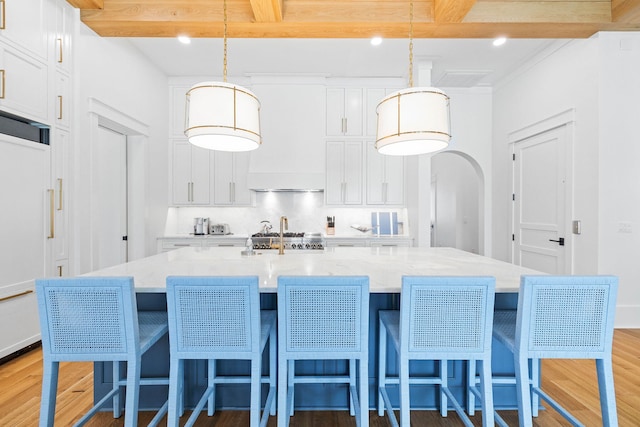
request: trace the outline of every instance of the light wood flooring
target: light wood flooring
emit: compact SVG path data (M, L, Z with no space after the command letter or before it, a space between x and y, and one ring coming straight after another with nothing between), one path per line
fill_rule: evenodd
M42 364L41 350L39 348L0 366L0 426L30 427L38 425ZM587 426L601 426L601 420L594 361L546 360L543 364L543 387ZM640 426L640 329L617 329L614 336L613 359L619 426ZM70 426L91 406L93 373L91 363L61 363L56 420L56 426ZM297 411L291 421L291 427L331 427L354 426L356 422L344 411ZM203 412L195 426L235 427L248 425L248 411L222 411L209 418ZM463 425L455 413L451 411L447 418L441 418L437 411L411 411L412 425L453 426ZM551 427L569 425L552 410L545 410L534 422L535 426ZM100 413L86 425L105 427L123 426L123 418L114 420L110 413ZM376 411L370 411L370 427L390 427L387 417L378 417ZM513 411L501 411L503 416L512 427L517 425L517 413ZM145 425L154 414L143 412L140 416L140 425ZM473 418L474 425L481 426L481 416L479 412ZM271 417L267 426L276 427L276 417Z

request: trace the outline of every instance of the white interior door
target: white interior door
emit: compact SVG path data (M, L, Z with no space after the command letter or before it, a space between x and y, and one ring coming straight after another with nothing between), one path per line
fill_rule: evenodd
M95 220L93 223L95 228L93 248L94 252L95 268L104 268L126 262L127 256L127 140L125 135L100 126L98 130L98 137L94 149L93 187Z
M514 247L514 263L543 272L551 274L565 274L567 269L565 263L568 252L569 240L565 230L566 170L566 127L562 126L530 137L514 144L514 233L513 237Z

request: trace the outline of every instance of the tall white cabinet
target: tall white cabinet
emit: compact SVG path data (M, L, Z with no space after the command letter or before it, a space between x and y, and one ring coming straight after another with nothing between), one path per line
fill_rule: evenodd
M2 0L0 39L0 114L20 118L23 122L38 123L40 128L49 128L49 145L0 134L0 181L7 183L2 197L11 204L0 213L0 233L2 240L0 251L0 323L11 326L0 330L0 358L10 355L40 339L34 284L39 277L63 276L69 274L70 242L68 209L69 205L69 183L72 153L73 40L78 20L78 12L64 0Z

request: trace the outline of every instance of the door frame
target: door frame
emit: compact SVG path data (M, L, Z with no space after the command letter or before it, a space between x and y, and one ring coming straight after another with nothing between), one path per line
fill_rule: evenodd
M565 203L564 207L565 213L564 223L565 235L565 274L573 274L574 268L574 246L571 222L574 215L574 189L573 156L575 117L575 109L571 108L509 133L506 140L509 145L509 157L515 153L515 144L537 135L564 126L566 139L565 150ZM515 235L515 205L510 195L510 205L511 215L509 216L511 235ZM516 191L515 182L515 165L513 161L510 169L511 177L511 191L513 195ZM511 239L510 244L511 250L509 256L512 264L515 258L515 242Z
M146 231L144 216L146 201L146 184L147 168L145 160L149 136L149 126L126 114L94 98L89 98L89 115L90 137L92 142L98 140L99 127L103 127L125 135L127 143L127 221L128 229L127 252L129 261L145 257L146 253L145 247ZM94 237L92 232L90 239L91 261L91 270L94 270L97 264L97 258L94 252ZM90 217L90 230L98 226L95 214ZM90 210L95 209L96 204L94 199L95 195L90 193ZM95 161L93 149L90 151L91 162ZM93 181L89 184L93 187Z

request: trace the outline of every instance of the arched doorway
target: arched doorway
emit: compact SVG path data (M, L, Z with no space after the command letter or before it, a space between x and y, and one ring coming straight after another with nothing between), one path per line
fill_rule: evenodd
M431 247L452 247L474 253L484 254L484 176L478 163L471 157L464 153L455 151L444 151L433 156L431 162Z

